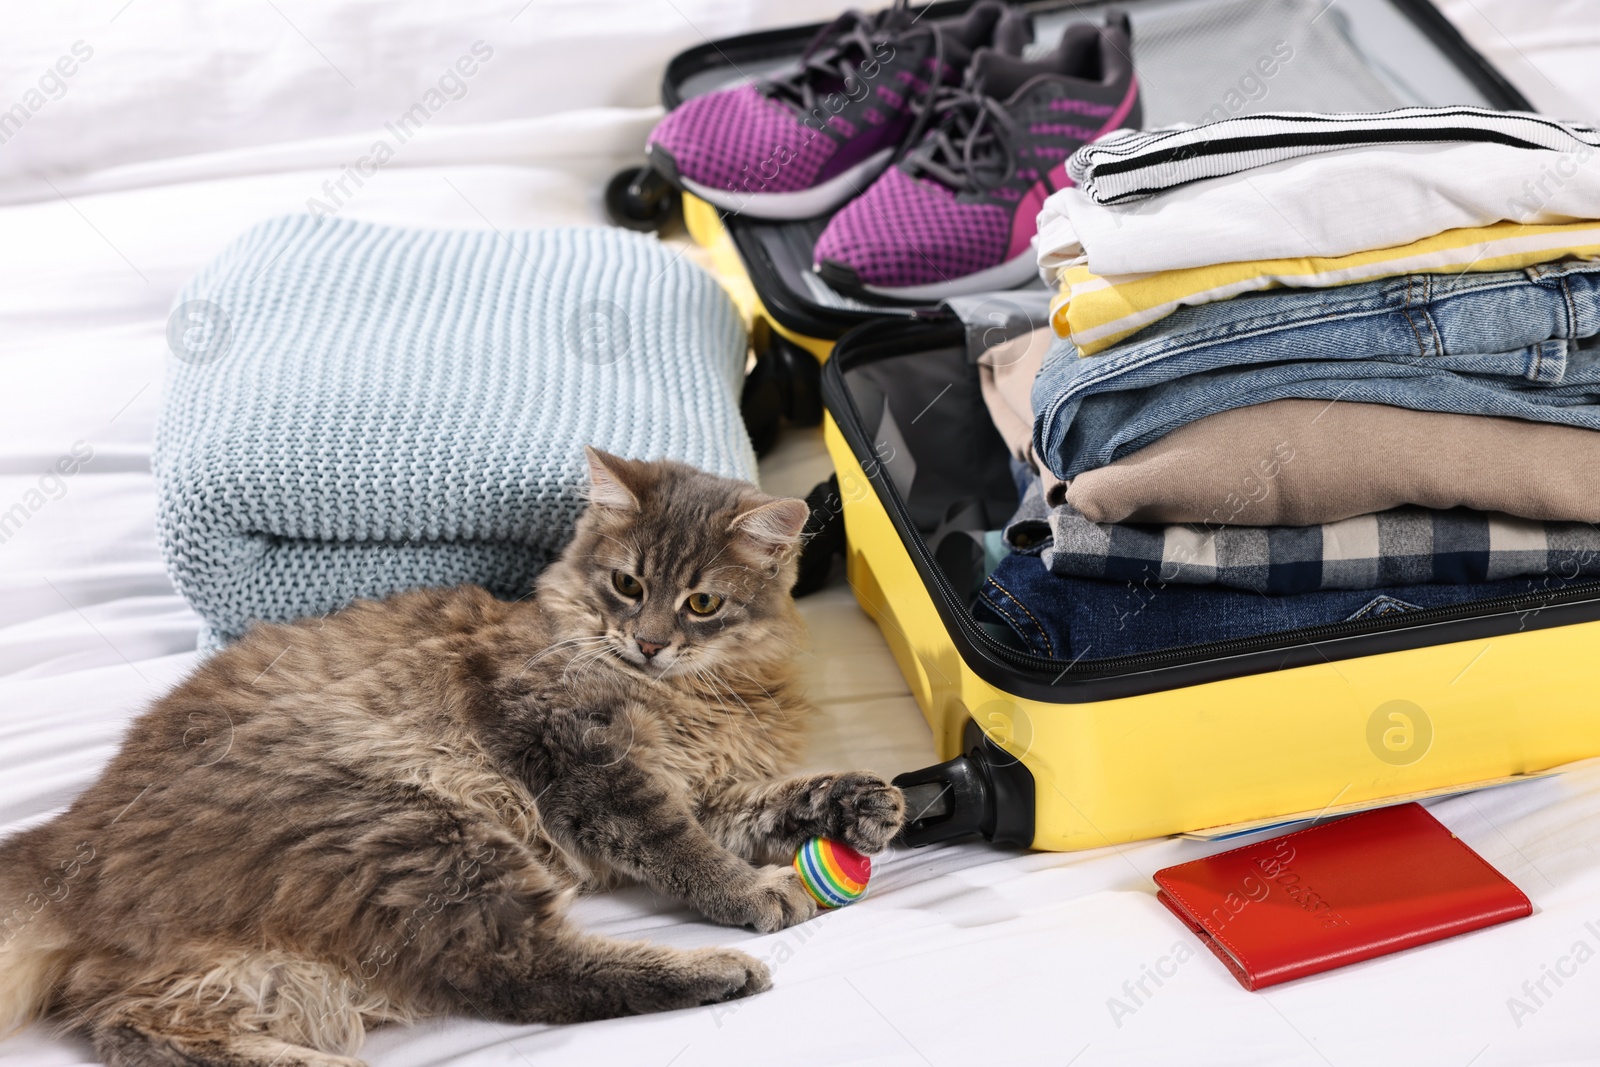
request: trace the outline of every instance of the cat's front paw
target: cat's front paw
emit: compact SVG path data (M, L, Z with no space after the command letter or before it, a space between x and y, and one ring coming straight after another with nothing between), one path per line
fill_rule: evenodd
M871 854L882 851L899 832L904 822L905 804L902 791L871 772L849 772L837 776L828 784L824 822L826 835L843 841L860 852Z
M811 918L816 914L817 905L792 867L767 867L754 870L750 879L718 893L714 899L703 903L700 910L709 918L730 925L751 927L761 933L771 933Z

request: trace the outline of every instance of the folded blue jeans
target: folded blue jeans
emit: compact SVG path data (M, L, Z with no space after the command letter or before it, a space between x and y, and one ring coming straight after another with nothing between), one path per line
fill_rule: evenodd
M1081 359L1069 341L1057 341L1047 353L1032 392L1035 452L1056 475L1065 479L1128 455L1191 421L1236 408L1290 397L1388 404L1418 410L1504 416L1600 429L1600 345L1578 343L1600 334L1600 263L1556 263L1515 271L1452 276L1416 275L1326 289L1274 291L1180 310L1100 355Z
M1406 585L1379 589L1318 591L1277 597L1216 587L1165 585L1158 580L1120 581L1065 577L1050 572L1036 555L1017 553L1005 557L982 585L973 605L973 617L1012 636L1022 649L1039 656L1068 661L1138 654L1433 608L1498 597L1558 591L1570 584L1553 577L1461 584Z

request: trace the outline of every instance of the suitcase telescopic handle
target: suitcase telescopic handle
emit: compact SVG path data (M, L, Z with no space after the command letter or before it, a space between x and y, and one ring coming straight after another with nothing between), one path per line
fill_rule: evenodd
M912 848L979 833L988 841L1028 847L1034 836L1034 785L1032 775L1022 763L980 733L968 753L929 767L899 775L892 781L905 795L906 820L898 840Z

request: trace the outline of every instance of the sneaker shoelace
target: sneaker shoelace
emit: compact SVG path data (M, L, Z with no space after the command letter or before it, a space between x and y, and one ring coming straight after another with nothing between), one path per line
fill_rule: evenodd
M868 62L876 62L878 45L902 41L912 33L930 33L935 73L943 69L944 44L941 30L935 25L915 26L909 15L909 0L896 0L891 7L868 17L858 11L847 11L817 33L802 55L798 69L770 77L759 86L763 94L789 106L802 119L818 110L817 85L838 86L826 92L842 91L848 96L867 80L861 77L860 68ZM917 117L903 143L915 143L933 109L941 84L937 73L930 77L921 101L912 105Z
M1014 171L1018 124L994 98L983 92L981 83L942 90L931 106L938 119L921 143L907 156L903 165L913 177L926 175L958 193L982 192L1003 183Z

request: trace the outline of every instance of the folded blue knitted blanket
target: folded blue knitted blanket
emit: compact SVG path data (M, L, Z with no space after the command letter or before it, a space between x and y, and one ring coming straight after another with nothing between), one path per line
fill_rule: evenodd
M538 570L565 544L583 507L585 443L634 458L674 458L723 475L754 479L756 462L738 412L747 343L737 311L712 278L651 238L610 229L574 228L514 233L422 231L295 215L263 224L242 235L179 294L167 333L172 357L154 455L159 497L158 536L173 582L206 622L203 646L235 639L255 620L285 621L413 587L475 582L507 598L525 594Z

